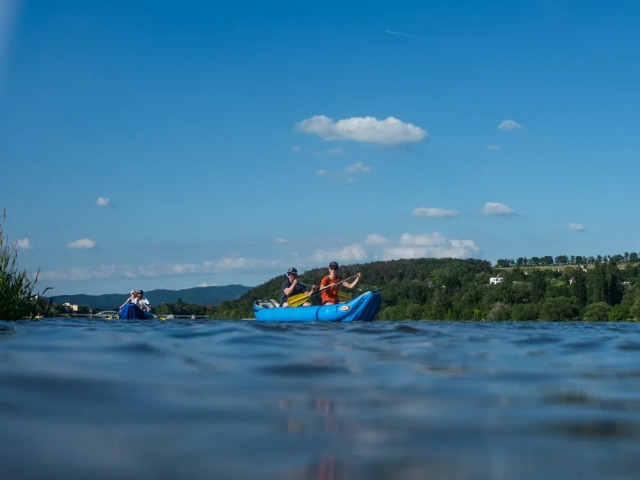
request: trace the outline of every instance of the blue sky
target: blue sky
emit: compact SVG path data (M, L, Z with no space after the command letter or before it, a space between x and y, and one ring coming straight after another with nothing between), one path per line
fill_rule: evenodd
M640 250L640 225L635 220L639 166L640 75L639 3L611 1L606 8L578 1L525 0L514 2L278 2L274 4L189 1L2 1L0 16L0 206L7 209L6 233L19 244L20 266L32 272L42 269L39 285L55 287L52 294L125 292L132 288L185 288L205 284L259 284L295 265L300 270L329 264L427 256L475 257L490 260L522 256L614 254Z

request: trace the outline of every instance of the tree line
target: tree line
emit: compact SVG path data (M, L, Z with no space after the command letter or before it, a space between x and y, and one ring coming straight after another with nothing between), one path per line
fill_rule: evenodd
M358 271L362 272L362 280L354 295L373 289L380 289L383 303L377 318L383 320L630 320L640 319L640 271L638 265L628 264L623 268L609 256L607 263L597 261L586 271L580 266L565 265L558 269L538 269L519 266L507 271L494 269L489 262L481 260L431 259L398 260L345 266L341 273L344 278ZM280 299L280 288L285 275L281 275L251 290L236 300L223 302L211 310L209 317L218 319L253 318L253 302L257 299ZM316 269L304 273L300 280L305 283L317 283L324 273L324 269ZM499 275L502 283L490 284L490 278ZM312 300L317 305L319 301L316 295Z
M639 254L635 252L625 252L625 254L588 256L562 255L554 257L550 256L534 257L529 258L525 257L520 257L516 259L498 259L495 266L502 268L506 268L518 266L532 266L573 265L580 265L600 263L606 263L612 261L618 264L622 263L635 262L639 261Z

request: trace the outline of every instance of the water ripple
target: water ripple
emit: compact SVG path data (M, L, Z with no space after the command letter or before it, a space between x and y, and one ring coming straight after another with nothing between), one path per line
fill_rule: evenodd
M6 478L62 478L157 479L161 478L282 479L487 479L640 478L637 443L640 438L640 373L636 352L640 351L640 325L633 323L455 322L409 322L269 324L252 321L109 321L78 319L49 319L36 322L0 323L0 458Z

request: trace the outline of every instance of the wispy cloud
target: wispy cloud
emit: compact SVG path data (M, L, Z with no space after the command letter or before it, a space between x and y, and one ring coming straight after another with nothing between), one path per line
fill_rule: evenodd
M448 218L455 217L459 216L459 212L455 210L451 209L447 209L430 207L420 207L413 210L412 214L414 217L435 218Z
M315 151L313 152L313 156L317 157L321 157L326 155L333 156L342 155L343 153L343 149L341 148L331 148L324 151Z
M385 33L407 37L419 39L423 39L423 37L418 36L404 33L400 32L393 31L384 29L385 30L381 30Z
M333 181L338 182L354 183L358 180L355 175L371 173L373 170L370 166L361 161L347 166L343 171L329 171L325 169L318 170L315 174L317 176L326 177Z
M283 237L278 237L275 239L275 243L280 244L288 243L289 241L289 240Z
M361 173L369 173L372 171L371 167L360 161L354 164L350 165L345 168L345 172L354 173L356 172Z
M309 260L316 262L340 261L344 262L351 261L360 261L367 258L368 253L360 244L355 243L351 245L345 246L340 249L330 251L320 250L316 250L316 252L309 257Z
M509 207L505 204L503 204L496 202L487 202L483 208L483 213L486 215L505 215L503 216L511 215L515 215L515 212Z
M365 244L374 245L380 245L385 244L389 242L389 240L381 235L376 233L367 236L364 241Z
M569 224L569 228L573 230L580 231L586 231L586 228L584 224L582 224L573 222Z
M497 128L500 130L507 131L514 130L522 128L522 125L521 125L516 122L512 120L505 120L499 124Z
M19 249L25 250L29 250L33 248L28 237L22 239L18 239L16 243L16 247Z
M111 200L108 198L102 197L98 197L100 198L96 199L95 204L102 207L107 207L111 205Z
M78 281L120 278L143 278L164 277L208 273L222 273L230 271L247 270L269 270L284 267L284 262L277 260L255 259L243 257L223 257L216 260L209 260L199 263L134 265L124 264L104 264L96 266L75 267L47 270L41 272L40 278L44 280L57 280Z
M74 249L91 249L96 248L97 244L98 243L93 240L89 239L84 238L86 239L79 239L75 241L68 244L67 243L67 247Z
M479 248L473 240L467 239L462 240L458 239L448 239L437 231L432 234L426 234L416 235L408 233L403 234L400 241L400 246L392 247L383 249L382 260L386 260L416 258L467 258L474 255L475 252L479 252Z

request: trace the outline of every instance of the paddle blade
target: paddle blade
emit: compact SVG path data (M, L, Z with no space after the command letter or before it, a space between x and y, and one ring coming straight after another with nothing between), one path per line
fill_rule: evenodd
M302 305L307 301L308 301L311 295L310 293L302 293L289 297L287 301L287 302L289 306L290 307L294 308L298 306Z
M345 292L339 291L338 293L338 297L341 302L348 302L352 300L352 294Z

